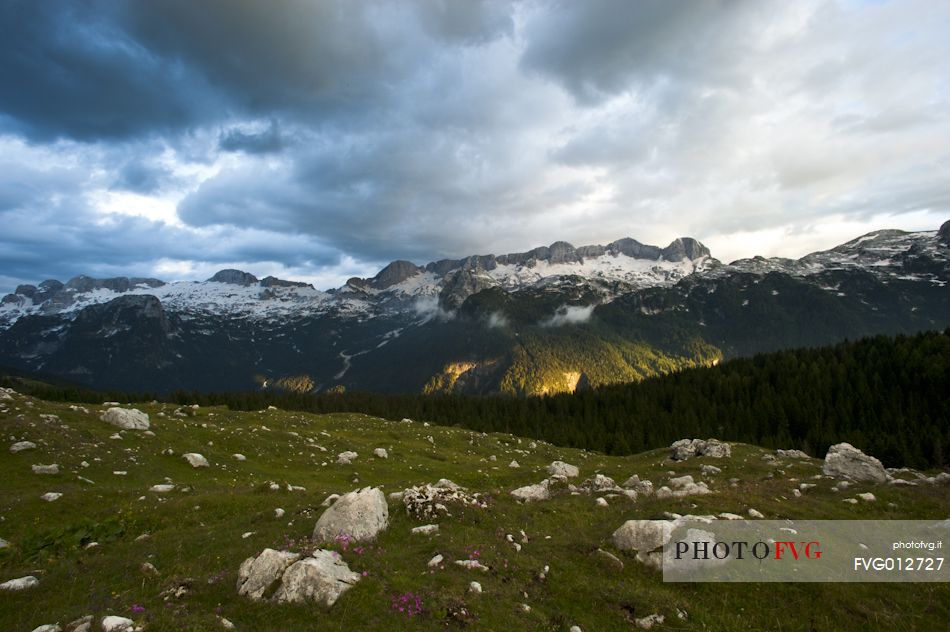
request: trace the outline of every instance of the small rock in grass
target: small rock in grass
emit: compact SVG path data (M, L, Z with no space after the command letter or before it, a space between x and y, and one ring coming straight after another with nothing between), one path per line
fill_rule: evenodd
M103 632L122 632L131 631L134 626L134 622L130 619L122 617L109 615L103 618L101 624Z
M388 458L388 453L386 449L382 448L376 448L373 452L377 458L386 459Z
M439 531L439 525L435 524L429 524L410 529L412 534L425 535L430 535Z
M482 593L482 587L480 583L475 581L471 581L469 585L469 592L473 593L478 594Z
M209 463L206 458L202 455L198 453L187 453L182 455L185 460L194 468L209 467Z
M49 492L42 495L41 499L48 502L53 502L57 500L63 496L63 494L58 492Z
M34 576L25 576L0 583L0 590L7 591L19 591L35 587L39 584L39 580Z
M34 449L37 447L35 443L28 441L20 441L12 444L9 450L12 453L17 453L22 451Z
M33 464L32 469L33 473L40 474L48 474L52 475L59 474L59 468L58 464L42 465L44 464Z
M438 554L431 558L426 565L430 568L435 568L442 564L444 560L444 555Z
M759 519L763 519L764 515L760 512L754 508L750 508L748 511L748 515L753 518Z

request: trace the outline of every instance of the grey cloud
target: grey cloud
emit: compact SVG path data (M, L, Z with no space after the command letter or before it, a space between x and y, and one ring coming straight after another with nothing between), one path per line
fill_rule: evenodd
M712 75L718 80L738 81L742 77L734 72L734 61L742 52L746 39L747 14L750 10L768 12L767 3L714 0L701 0L693 2L629 2L625 0L591 0L584 2L554 2L527 24L527 46L521 60L526 70L538 72L559 82L581 103L592 105L628 89L634 84L646 86L667 81L693 80Z
M225 151L240 151L252 154L263 154L280 152L284 147L286 142L280 130L279 125L276 120L272 120L268 128L259 132L247 132L237 128L233 128L221 133L219 141L219 148Z

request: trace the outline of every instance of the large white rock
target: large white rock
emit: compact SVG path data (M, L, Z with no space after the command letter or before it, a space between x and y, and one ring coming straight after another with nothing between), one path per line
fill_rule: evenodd
M511 491L511 495L521 502L530 502L546 500L552 497L552 484L550 479L546 479L537 484L525 486Z
M102 618L101 625L103 632L117 632L132 631L135 622L130 619L117 616L112 615Z
M560 461L553 461L547 468L548 474L564 476L568 478L579 476L579 470L576 466Z
M32 469L33 473L38 474L47 474L54 475L59 474L59 465L57 464L43 465L45 464L33 464Z
M646 554L656 550L668 543L671 537L675 522L664 520L628 520L612 534L612 541L617 548L623 551L633 551Z
M21 441L15 443L11 445L9 449L11 453L17 453L22 451L34 449L37 447L35 443L28 441Z
M205 467L210 467L209 463L206 458L202 455L198 453L187 453L182 455L185 460L194 468Z
M351 451L345 451L338 454L336 463L343 465L351 464L352 461L358 457L358 453Z
M7 581L0 584L0 590L9 591L18 591L23 590L37 586L39 584L39 580L34 576L27 576L18 578Z
M313 538L320 542L332 541L340 535L344 535L355 541L372 540L380 532L387 528L389 519L388 508L384 494L379 488L366 487L343 495L319 517L313 532Z
M266 548L255 558L248 558L239 568L238 594L254 600L261 600L265 594L272 590L279 581L285 570L300 558L300 554L284 551L278 551Z
M62 632L62 627L58 624L47 624L34 628L32 632Z
M101 416L102 420L116 427L127 430L149 430L149 416L145 413L137 409L126 409L113 407L106 410Z
M340 596L359 581L361 575L352 571L337 553L323 549L314 551L312 556L294 563L283 573L280 586L274 596L274 600L278 602L304 603L310 601L316 602L326 607L332 606Z
M388 459L388 453L385 448L375 448L373 452L375 457L383 459Z
M838 477L846 477L854 480L878 482L882 483L887 481L887 474L881 462L877 459L864 453L858 449L847 443L840 443L830 447L824 461L823 472L827 475Z

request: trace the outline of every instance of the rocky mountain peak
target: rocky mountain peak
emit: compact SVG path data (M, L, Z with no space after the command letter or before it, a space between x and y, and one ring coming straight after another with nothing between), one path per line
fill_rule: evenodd
M411 277L423 272L424 269L406 260L397 260L392 262L382 269L371 281L372 286L377 289L385 289L391 286L402 282Z
M225 269L218 272L207 281L211 282L215 282L246 286L257 283L258 279L252 274L234 269Z

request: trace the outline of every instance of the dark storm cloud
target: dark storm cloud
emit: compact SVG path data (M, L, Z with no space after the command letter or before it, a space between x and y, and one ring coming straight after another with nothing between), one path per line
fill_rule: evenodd
M127 33L115 20L115 3L55 0L36 2L29 0L13 0L0 4L0 109L8 117L5 127L39 140L67 137L85 140L116 139L145 133L173 131L205 119L209 113L210 95L204 81L185 64L153 54Z
M280 131L279 126L276 120L272 120L268 128L259 132L248 132L235 128L230 129L220 135L219 144L220 149L224 151L239 151L252 154L262 154L278 152L285 146L285 140Z
M171 0L124 2L117 0L9 0L0 11L0 279L111 273L204 275L208 266L244 262L340 282L355 269L402 257L422 262L445 256L522 250L559 239L592 243L628 236L663 243L683 233L709 239L728 256L757 254L760 233L785 230L815 240L825 215L837 216L821 247L864 227L912 227L891 219L914 216L914 229L946 212L950 97L945 68L950 52L946 7L923 0L894 4L846 0L645 2L610 0L455 1Z

